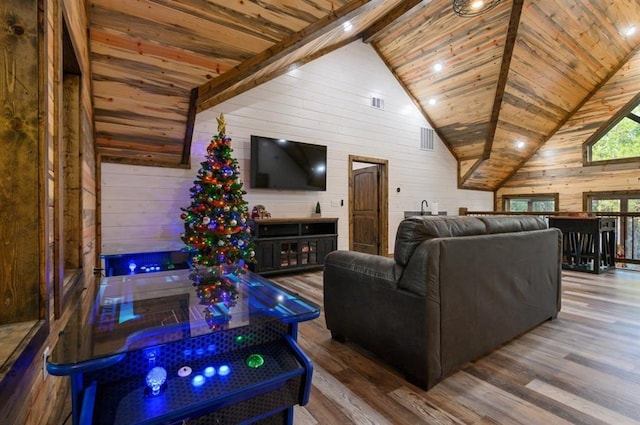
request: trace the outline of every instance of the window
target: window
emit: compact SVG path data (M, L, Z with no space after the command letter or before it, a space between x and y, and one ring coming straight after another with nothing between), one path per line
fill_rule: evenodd
M503 210L509 212L552 212L558 210L558 193L552 194L520 195L507 195L503 196Z
M62 19L63 32L61 37L62 53L62 79L61 104L58 112L60 125L54 143L54 184L55 188L54 235L55 240L54 251L56 267L54 274L54 317L59 318L73 288L81 283L82 273L82 173L81 118L81 72L65 19Z
M640 94L624 109L600 131L594 134L586 143L586 163L590 163L608 161L628 162L630 160L640 160Z
M626 192L599 192L585 194L586 210L601 213L640 213L640 191ZM617 233L616 231L618 257L634 260L640 260L640 216L621 216L617 223Z

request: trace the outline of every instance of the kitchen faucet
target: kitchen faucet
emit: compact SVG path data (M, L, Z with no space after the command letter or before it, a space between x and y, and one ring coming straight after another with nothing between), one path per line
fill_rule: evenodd
M421 215L424 215L425 212L428 207L428 202L426 200L422 200L421 205Z

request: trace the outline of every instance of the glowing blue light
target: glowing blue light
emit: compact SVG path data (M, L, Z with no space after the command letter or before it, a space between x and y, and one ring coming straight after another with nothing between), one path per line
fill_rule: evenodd
M223 365L218 368L218 374L221 376L227 376L231 371L230 367L227 365Z
M200 348L196 349L196 355L198 356L202 356L204 354L204 350L203 348Z
M190 357L192 353L192 350L190 349L186 349L183 351L183 355L186 357Z
M134 272L137 266L135 263L136 262L131 261L129 264L129 268L131 272Z
M196 375L192 380L192 384L194 387L198 387L202 386L205 382L205 380L204 376L200 375Z
M165 369L161 367L153 367L148 373L146 377L146 382L147 386L151 389L152 394L155 395L159 394L160 390L162 386L166 381L167 373Z
M212 352L216 351L216 346L215 344L211 344L207 346L207 350L210 352Z
M209 378L214 376L216 372L215 368L211 366L205 368L204 373L205 377L207 377Z

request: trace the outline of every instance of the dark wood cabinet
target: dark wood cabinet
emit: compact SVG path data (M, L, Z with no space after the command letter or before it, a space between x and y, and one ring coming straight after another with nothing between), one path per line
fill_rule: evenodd
M616 218L559 216L549 218L549 226L559 228L563 234L563 254L562 265L564 269L594 273L599 273L615 267L616 239Z
M315 218L293 218L259 219L255 220L253 228L255 237L256 255L257 262L252 270L262 275L298 271L322 267L326 255L330 252L337 249L337 218Z

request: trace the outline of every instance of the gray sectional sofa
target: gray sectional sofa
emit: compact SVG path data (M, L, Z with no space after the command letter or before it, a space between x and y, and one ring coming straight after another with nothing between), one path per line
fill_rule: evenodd
M426 216L405 218L398 227L393 258L348 251L334 251L326 256L324 274L324 304L326 323L334 339L341 341L349 340L370 351L401 371L409 381L425 389L430 388L466 363L481 356L549 319L556 318L561 306L561 259L562 235L558 229L548 228L544 220L531 216L495 216L479 217Z

